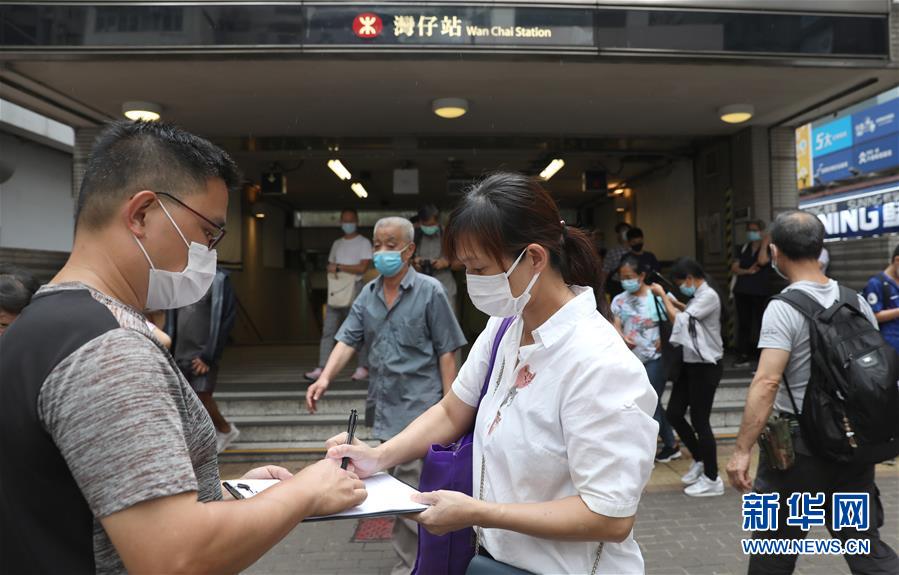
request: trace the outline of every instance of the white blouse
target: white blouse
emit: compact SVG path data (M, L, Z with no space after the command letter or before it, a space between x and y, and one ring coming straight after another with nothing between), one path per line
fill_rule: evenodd
M496 502L521 503L546 502L579 495L590 510L609 517L633 516L653 467L658 426L652 417L658 400L640 361L631 353L613 327L596 311L593 290L585 287L571 287L576 296L533 333L535 344L520 347L523 323L519 317L510 326L500 346L490 384L476 419L473 455L473 496L480 497L482 454L485 461L483 500ZM484 529L481 542L495 559L537 573L591 573L599 543L558 541L538 538L506 530ZM466 404L476 406L500 319L492 318L474 346L451 389ZM644 573L642 556L632 534L623 543L605 543L597 573Z

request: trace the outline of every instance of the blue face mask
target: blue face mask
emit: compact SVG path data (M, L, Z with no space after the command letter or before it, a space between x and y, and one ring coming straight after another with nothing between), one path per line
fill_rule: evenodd
M440 227L437 225L432 226L428 226L422 225L420 228L424 235L431 236L436 235L440 231Z
M682 284L679 286L679 290L685 297L693 297L696 291L696 286L687 286L686 284Z
M341 228L345 235L350 235L356 232L357 228L357 224L353 223L341 223Z
M762 238L761 232L759 231L748 231L747 234L747 239L752 242L756 241L760 241Z
M393 277L401 270L404 264L402 257L402 253L406 248L398 251L383 251L375 252L373 256L373 262L377 271L386 277Z
M636 279L622 279L620 283L621 283L623 289L630 293L634 293L640 290L640 281Z

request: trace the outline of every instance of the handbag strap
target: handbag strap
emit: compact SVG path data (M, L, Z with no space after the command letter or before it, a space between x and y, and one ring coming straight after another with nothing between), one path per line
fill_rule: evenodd
M514 316L512 317L504 318L501 323L494 339L486 375L480 394L479 401L479 405L483 399L489 386L500 344L504 335L515 318Z

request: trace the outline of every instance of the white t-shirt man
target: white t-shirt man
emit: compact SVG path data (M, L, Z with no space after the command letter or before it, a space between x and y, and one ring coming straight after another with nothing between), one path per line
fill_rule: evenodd
M339 265L357 265L363 260L371 260L373 257L372 245L370 240L361 235L357 235L351 239L341 238L335 241L331 248L328 261ZM358 279L361 280L361 274Z
M591 511L610 517L628 517L636 513L643 490L652 472L658 426L652 417L658 401L641 362L631 353L612 325L598 314L592 288L571 287L576 296L533 332L534 344L520 347L523 324L519 316L510 326L501 343L485 397L478 410L473 443L473 496L496 502L533 503L578 496ZM482 543L495 559L538 573L591 573L599 543L549 540L501 529L482 529ZM469 406L476 406L486 374L492 345L502 320L492 317L473 347L451 390ZM644 573L644 565L639 547L632 534L621 543L605 543L597 570L597 574ZM484 491L480 493L481 456L484 460Z

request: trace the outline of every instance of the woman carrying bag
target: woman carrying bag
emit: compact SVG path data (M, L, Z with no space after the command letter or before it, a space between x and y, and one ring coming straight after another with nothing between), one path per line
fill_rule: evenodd
M515 569L544 573L643 573L642 555L632 535L635 513L652 468L658 426L652 418L657 400L639 360L632 354L610 324L598 314L594 291L599 273L596 253L586 234L565 225L552 198L535 180L518 174L501 173L490 176L471 189L453 214L445 233L449 257L466 265L469 296L476 307L491 317L446 397L391 440L374 448L357 441L345 446L343 433L329 441L329 458L350 457L357 473L363 478L398 463L418 458L454 442L474 427L470 476L473 494L443 490L422 493L418 500L431 506L416 518L428 532L442 534L475 527L477 554L468 573L516 573ZM421 565L431 550L420 544L419 573L434 573ZM460 574L460 565L447 565L440 572Z
M709 284L708 278L698 263L688 258L681 258L673 265L670 276L684 296L690 298L685 309L681 310L659 284L653 284L652 292L664 300L667 316L673 320L671 342L683 347L683 361L679 376L674 382L666 413L669 421L693 456L694 462L682 478L687 496L702 497L723 495L724 485L718 473L716 441L709 421L715 394L723 373L723 344L721 334L721 303L719 295ZM690 423L685 418L686 410L690 409Z

